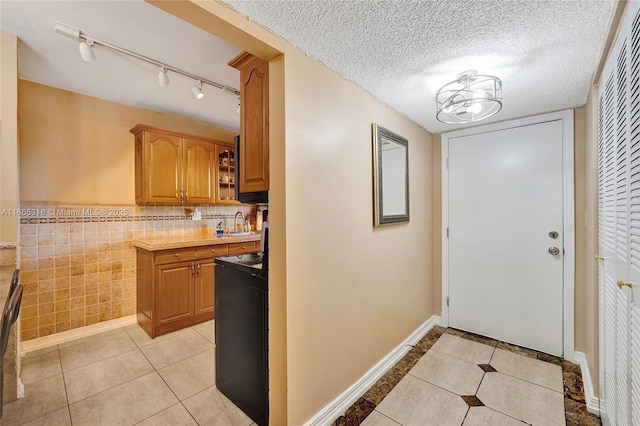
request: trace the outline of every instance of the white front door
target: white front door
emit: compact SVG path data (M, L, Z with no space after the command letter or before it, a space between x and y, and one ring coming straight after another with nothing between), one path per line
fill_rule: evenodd
M563 355L563 250L565 233L563 227L563 122L559 119L546 122L463 136L448 138L448 219L448 259L449 326L555 355Z

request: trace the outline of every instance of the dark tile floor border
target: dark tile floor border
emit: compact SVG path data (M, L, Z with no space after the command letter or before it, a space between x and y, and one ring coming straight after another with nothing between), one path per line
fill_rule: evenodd
M566 426L601 426L600 418L586 411L583 382L579 365L565 360L561 358L478 335L450 328L435 326L393 367L384 375L340 417L334 422L332 426L356 426L361 424L365 419L397 384L432 346L445 333L488 345L535 359L561 366L563 378L565 410Z

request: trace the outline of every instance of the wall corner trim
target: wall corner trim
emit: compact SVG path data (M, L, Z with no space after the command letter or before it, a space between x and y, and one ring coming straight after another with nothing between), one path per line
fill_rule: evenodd
M593 386L585 353L575 351L574 361L580 365L583 381L587 411L593 414L600 416L600 401L594 394Z
M23 357L26 353L56 345L103 332L138 323L136 314L127 316L86 326L34 339L26 341L21 343L21 354Z
M433 327L440 324L441 318L435 315L431 317L417 329L399 345L388 354L351 386L304 424L306 426L320 426L329 425L340 416L354 403L390 369L416 344Z

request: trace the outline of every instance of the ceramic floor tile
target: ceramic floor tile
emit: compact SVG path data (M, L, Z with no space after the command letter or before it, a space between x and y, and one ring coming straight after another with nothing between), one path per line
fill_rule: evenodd
M137 324L133 324L128 326L124 327L125 332L126 332L138 347L142 347L165 340L171 338L190 329L187 328L170 333L159 336L153 339Z
M377 411L373 411L361 424L363 426L401 426L400 424L389 418Z
M178 403L137 424L139 426L165 426L169 425L174 426L198 426L194 419L184 407L182 404Z
M488 364L495 348L482 343L476 342L456 336L445 333L439 338L431 349L439 352L476 364Z
M118 328L109 330L96 334L81 338L76 339L66 342L60 344L59 347L61 349L83 344L96 340L102 340L109 336L123 332L123 328Z
M108 389L153 372L153 368L139 349L114 356L113 357L84 366L65 373L65 384L70 405L74 403Z
M474 395L476 392L484 374L483 370L475 364L435 351L428 351L409 372L409 374L424 380L432 384L459 395Z
M216 426L247 426L253 423L251 419L213 386L185 400L183 404L199 425Z
M74 426L103 424L112 426L121 425L132 425L148 418L179 402L158 374L154 372L85 399L70 406L71 419Z
M35 357L51 352L59 350L57 345L53 345L48 347L24 353L24 358L22 359L27 359L33 357Z
M71 426L71 422L68 407L65 407L39 418L24 424L23 426Z
M458 396L410 375L406 375L376 408L380 413L405 426L449 426L460 426L469 408L465 402Z
M562 368L556 365L500 349L496 349L490 363L498 372L518 378L547 388L557 392L563 392L563 387Z
M524 426L524 423L489 408L485 406L486 407L471 407L464 421L463 426Z
M161 369L158 372L171 389L181 401L215 384L214 379L214 351L211 349L194 356Z
M213 321L208 321L194 326L192 327L195 331L199 333L208 340L212 342L214 342L214 321L212 320Z
M476 396L488 407L514 418L534 425L553 426L565 426L564 397L562 393L556 392L540 386L496 372L498 373L487 373L484 377Z
M17 425L28 422L58 410L67 406L67 402L63 379L61 374L39 381L25 385L25 397L4 405L2 425Z
M118 329L118 332L105 335L100 335L100 337L92 336L92 338L85 340L80 344L68 346L60 349L60 355L63 371L68 371L126 352L136 349L136 345L122 329Z
M56 346L55 351L49 351L37 356L33 356L28 358L24 358L21 363L21 378L24 385L50 377L61 374L62 370L59 353Z
M170 338L139 348L145 355L156 369L159 369L213 348L213 344L201 335L190 329L186 331Z

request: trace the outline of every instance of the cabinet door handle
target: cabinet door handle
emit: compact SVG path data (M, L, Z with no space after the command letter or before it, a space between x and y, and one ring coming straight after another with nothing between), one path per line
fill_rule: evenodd
M180 255L179 253L175 253L174 255L177 259L178 257L179 259Z
M194 263L192 263L191 268L192 275L195 275L196 271L195 273L195 267Z
M188 196L188 191L186 190L184 191L185 197L185 201L187 201L189 197Z
M199 262L197 265L197 270L196 274L200 274L200 270L201 266Z

